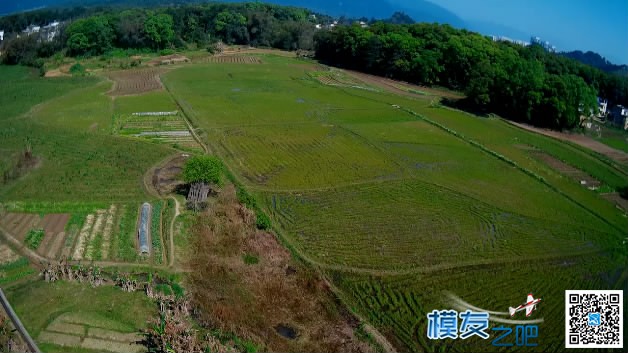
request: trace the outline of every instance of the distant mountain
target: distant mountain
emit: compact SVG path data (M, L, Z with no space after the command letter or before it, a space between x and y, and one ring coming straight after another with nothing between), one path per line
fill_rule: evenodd
M8 14L25 11L32 10L43 7L53 4L62 2L62 0L25 0L21 1L0 1L0 15Z
M408 15L416 22L429 22L446 23L459 28L464 27L465 22L453 13L431 2L424 0L417 0L401 2L390 0L321 0L317 1L305 0L268 0L268 2L284 5L290 5L294 6L305 7L315 11L335 16L344 16L356 18L364 17L369 18L383 19L388 18L396 12L403 12Z
M577 50L576 51L566 52L559 53L560 55L574 59L583 63L600 69L606 72L613 73L617 73L623 75L628 75L628 65L615 65L599 54L591 51L584 52Z
M393 24L414 24L415 22L412 18L403 12L396 12L388 19L382 20L385 22Z
M459 28L465 28L465 22L453 13L440 6L425 0L414 0L410 1L396 0L320 0L316 1L306 0L269 0L265 2L302 7L333 16L344 16L356 18L367 17L365 18L385 19L389 18L396 12L404 12L416 22L429 22L446 23ZM200 0L71 0L38 0L4 1L0 0L0 14L7 14L25 11L37 8L64 5L81 5L110 4L141 5L169 4L201 2L207 2ZM244 2L240 0L224 0L228 2Z

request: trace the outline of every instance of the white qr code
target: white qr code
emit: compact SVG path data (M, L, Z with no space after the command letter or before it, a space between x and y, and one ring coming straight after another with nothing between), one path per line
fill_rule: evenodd
M565 295L565 340L566 348L623 348L623 291L619 290L566 290Z

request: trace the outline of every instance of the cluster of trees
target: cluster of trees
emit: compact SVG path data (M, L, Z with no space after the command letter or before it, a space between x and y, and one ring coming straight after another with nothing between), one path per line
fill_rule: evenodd
M330 31L320 31L315 36L316 56L327 63L425 85L438 85L465 92L467 98L459 103L466 108L484 112L494 112L514 120L529 122L534 125L560 129L577 126L581 114L597 109L596 94L616 103L628 104L628 80L561 56L549 53L537 45L524 47L509 43L495 42L477 33L455 29L448 25L428 24L396 25L379 22L365 29L359 26L339 26Z
M70 23L54 41L50 42L41 41L35 36L10 37L4 44L3 62L10 64L23 64L37 66L37 58L45 58L61 50L66 50L68 55L79 56L100 55L115 48L124 49L156 50L168 48L181 48L191 45L206 47L218 41L222 41L229 44L245 44L293 50L301 49L312 50L316 22L328 17L316 15L305 9L258 3L229 4L225 3L209 3L204 4L147 9L143 8L76 8L72 10L56 10L40 11L10 16L0 19L0 27L4 26L6 32L18 33L29 24L44 24L54 19L61 20L68 19ZM77 16L82 18L74 20Z

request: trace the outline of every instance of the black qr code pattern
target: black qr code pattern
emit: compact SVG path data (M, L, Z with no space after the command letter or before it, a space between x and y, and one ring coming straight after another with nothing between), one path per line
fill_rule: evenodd
M619 293L568 293L567 313L567 343L571 345L584 346L589 346L593 347L602 345L606 346L621 345L622 330L621 323L621 298Z

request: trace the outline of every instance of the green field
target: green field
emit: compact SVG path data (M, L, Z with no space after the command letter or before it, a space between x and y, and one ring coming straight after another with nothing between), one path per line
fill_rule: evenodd
M147 327L146 318L157 315L157 309L153 302L141 292L127 293L113 286L108 286L93 288L88 285L72 282L64 282L46 283L41 280L12 287L6 294L15 311L31 335L38 343L41 350L47 352L80 351L91 352L104 351L106 342L100 341L101 337L118 337L136 333ZM91 341L101 345L96 349L85 349L86 336L91 337Z
M359 85L343 72L321 73L310 61L263 55L259 65L209 63L188 65L168 71L162 78L167 90L114 98L106 95L111 83L97 78L43 80L29 75L25 69L0 67L27 92L32 109L10 97L0 99L8 108L0 113L0 150L18 154L28 142L42 163L25 176L0 187L0 200L11 210L34 212L70 212L73 216L69 229L80 229L85 215L114 204L119 206L110 248L112 260L137 262L134 238L138 204L147 200L154 204L153 230L170 224L170 220L157 218L165 204L147 195L141 178L148 169L180 147L154 138L135 137L140 131L172 131L183 129L184 118L189 119L196 132L268 213L281 240L298 256L327 273L347 305L374 325L401 351L462 350L462 345L428 342L425 334L426 312L449 308L443 291L450 291L478 307L501 311L522 301L529 291L545 299L538 312L546 318L538 344L547 352L563 348L563 293L564 289L611 288L625 286L625 240L628 219L622 210L535 157L531 151L542 151L598 179L606 189L617 189L628 184L627 170L583 149L522 130L496 118L481 118L439 106L431 96L403 97ZM185 250L188 218L176 222L175 250L155 238L153 263L166 263L169 250L179 257ZM155 119L132 116L134 112L180 110L176 116ZM48 319L26 317L25 322L37 333L45 328ZM476 350L491 350L490 342L468 341ZM29 299L23 299L16 304L23 312ZM0 93L10 88L0 77ZM34 292L41 291L42 284L32 284ZM120 322L138 326L122 316Z
M480 118L434 105L426 98L413 99L348 86L323 84L297 60L264 56L262 65L210 64L189 66L167 73L163 81L195 125L202 129L210 150L218 154L241 182L256 195L272 218L284 241L302 258L328 272L350 306L374 324L403 351L447 350L446 342L437 347L425 340L425 313L448 305L439 301L443 291L452 291L476 305L493 311L521 301L530 290L547 299L542 314L555 317L541 328L543 348L554 352L563 346L562 321L563 290L578 288L612 288L619 279L618 270L627 257L622 246L628 221L622 210L532 156L529 149L536 148L580 169L613 189L626 185L627 172L585 150L515 128L498 119ZM476 349L493 349L482 342L474 342ZM378 298L377 291L386 291L385 298ZM482 290L492 294L488 297L477 294Z

